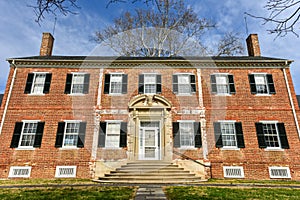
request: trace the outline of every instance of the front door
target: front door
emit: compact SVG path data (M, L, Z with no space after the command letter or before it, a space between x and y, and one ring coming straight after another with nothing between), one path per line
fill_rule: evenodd
M141 122L140 128L139 139L139 159L142 160L160 160L160 139L159 122Z

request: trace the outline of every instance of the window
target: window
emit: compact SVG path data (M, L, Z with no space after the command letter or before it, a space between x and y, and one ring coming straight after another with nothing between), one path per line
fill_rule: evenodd
M224 166L223 169L224 177L227 178L244 178L244 172L243 167L239 166Z
M217 94L235 94L235 87L234 82L233 75L223 74L215 74L211 75L211 85L212 93Z
M65 122L59 122L58 124L58 128L57 132L56 139L55 147L60 148L60 147L67 148L72 148L76 147L83 148L84 146L86 127L86 122L74 121L67 121Z
M152 94L161 93L161 75L155 74L140 74L139 77L139 93L142 94Z
M56 168L55 177L60 178L75 178L76 176L76 171L77 167L75 166L56 166Z
M98 147L115 148L122 147L126 147L127 145L127 122L113 121L109 121L107 122L100 122L100 126L98 142Z
M196 91L195 75L187 74L174 74L173 77L173 92L177 94L188 94L195 93Z
M7 177L14 178L29 178L31 173L31 167L29 166L12 166L11 168L10 166L9 176Z
M259 146L260 148L279 149L287 149L290 147L289 146L286 134L284 123L280 123L269 121L263 121L265 122L256 123L256 127L257 135Z
M249 80L251 92L253 94L275 94L275 88L272 76L271 74L250 74L249 76Z
M291 178L290 171L289 167L269 167L269 172L270 178Z
M45 122L33 121L25 121L23 122L16 122L14 131L10 147L13 148L29 148L40 147L43 135L44 126Z
M173 131L174 147L189 148L193 147L200 148L202 145L201 133L201 129L200 122L182 121L178 122L173 122Z
M27 94L45 94L49 93L51 81L52 75L53 74L47 73L35 72L37 73L29 73L27 78L26 85L24 93Z
M128 80L127 74L106 74L105 77L104 90L104 94L126 94L127 92L127 78Z
M216 147L219 148L245 148L244 140L243 136L242 125L240 122L224 121L220 122L214 122L214 130L216 143Z
M88 94L89 90L89 85L90 75L85 73L73 73L71 74L67 74L65 89L65 94Z

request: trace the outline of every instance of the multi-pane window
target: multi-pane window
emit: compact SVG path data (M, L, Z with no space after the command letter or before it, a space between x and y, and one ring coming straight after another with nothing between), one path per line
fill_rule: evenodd
M119 147L120 137L120 123L116 123L110 122L111 123L107 123L106 132L106 140L105 147L111 148L115 148Z
M179 123L180 127L180 146L183 147L194 147L194 130L193 123L191 122L181 122Z
M58 123L58 127L56 137L55 147L60 148L60 147L67 148L71 148L76 147L83 148L84 146L86 127L86 122L82 122L74 120L67 121L61 122Z
M174 147L186 148L197 147L195 148L200 148L202 145L201 133L201 129L200 122L196 122L186 121L182 120L184 121L177 122L173 122L173 131Z
M241 122L229 121L222 121L218 122L214 122L214 130L216 142L216 147L220 148L243 148L245 147L243 135L242 124Z
M152 94L161 93L161 75L156 74L152 74L148 73L150 74L140 74L139 77L139 93L142 94Z
M29 73L27 78L26 85L24 93L27 94L35 94L39 95L40 94L44 94L49 93L51 81L52 75L51 73L36 72L34 73Z
M279 123L270 121L263 121L265 122L256 123L257 138L258 138L259 147L262 148L279 149L277 148L287 149L290 147L289 146L286 134L284 123Z
M195 76L191 74L174 74L173 77L173 92L179 94L184 94L182 95L194 93L196 92L196 89Z
M14 132L11 143L11 148L25 148L40 147L41 145L44 127L45 122L33 121L26 121L28 120L21 122L16 122Z
M271 74L265 74L259 73L257 74L251 74L250 73L249 78L251 93L254 94L275 94L275 88L272 76Z
M73 122L68 122L67 124L66 122L66 127L65 131L64 138L63 146L66 147L75 147L77 146L79 130L80 123L79 122L71 123Z
M89 91L89 85L90 75L85 73L73 73L71 74L67 74L65 89L65 94L87 94Z
M217 94L234 94L235 92L235 88L234 84L233 75L225 74L219 73L221 74L215 74L211 75L211 81L212 93Z
M126 94L127 92L127 76L128 78L127 74L115 73L113 74L105 74L104 87L104 94Z
M98 139L98 147L115 148L122 147L126 147L127 145L127 122L122 122L115 120L117 121L114 121L100 122L99 136Z

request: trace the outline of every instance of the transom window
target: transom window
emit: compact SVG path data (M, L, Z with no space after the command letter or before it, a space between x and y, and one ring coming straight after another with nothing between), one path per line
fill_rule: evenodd
M78 138L80 123L78 122L67 122L65 128L64 140L63 145L65 147L76 147L78 142Z
M222 122L221 125L222 139L223 143L223 147L237 147L237 143L235 130L235 126L233 122Z
M118 148L120 143L120 130L121 126L120 122L109 122L107 123L106 132L106 140L105 147L110 148Z
M156 92L156 74L144 74L144 93L147 94L155 94Z
M19 147L33 147L36 133L37 131L37 122L28 122L23 124L23 128L20 141Z
M195 146L194 139L194 127L193 122L181 122L179 123L180 127L180 146L183 147L193 147Z
M123 78L122 74L111 74L110 81L110 93L113 94L121 94L122 92L122 76Z
M84 88L84 74L73 74L72 85L71 93L76 94L81 93L82 95Z

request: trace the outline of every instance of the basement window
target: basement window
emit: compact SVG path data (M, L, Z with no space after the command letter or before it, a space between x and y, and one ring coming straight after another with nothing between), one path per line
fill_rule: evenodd
M290 171L289 167L269 167L269 170L270 178L291 178Z
M76 176L76 171L77 167L75 166L57 166L56 169L55 177L60 178L75 178Z
M243 167L239 166L224 166L223 169L224 174L224 178L244 178L244 172Z
M10 166L9 176L7 177L12 178L29 178L31 173L31 167L29 166L12 166L11 168Z

